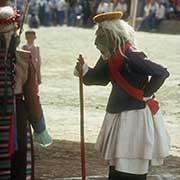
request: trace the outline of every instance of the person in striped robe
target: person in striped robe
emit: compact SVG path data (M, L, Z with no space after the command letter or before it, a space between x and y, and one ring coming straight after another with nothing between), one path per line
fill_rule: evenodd
M34 170L33 137L35 141L45 148L53 142L47 130L42 109L40 102L38 84L36 76L36 72L31 59L30 52L16 49L19 43L19 38L17 35L18 23L20 16L17 11L8 6L0 7L0 180L34 180ZM32 136L31 129L31 125L34 131Z

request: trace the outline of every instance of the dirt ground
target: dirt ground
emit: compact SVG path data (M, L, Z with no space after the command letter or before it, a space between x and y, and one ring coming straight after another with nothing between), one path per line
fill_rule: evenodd
M41 28L37 30L37 44L40 46L42 58L42 84L40 87L40 91L43 108L48 129L54 140L54 144L47 149L42 149L36 146L36 175L37 179L46 180L55 179L61 177L69 177L80 176L80 154L78 142L79 140L79 94L78 79L73 76L73 70L79 53L83 54L86 61L91 67L95 64L100 55L94 45L95 29L83 29L63 26L59 27ZM149 33L137 32L137 39L138 47L144 51L152 60L167 67L171 75L157 94L157 98L159 99L164 117L166 127L171 137L171 142L172 146L171 151L172 156L167 159L165 166L153 170L154 173L161 173L180 174L180 68L180 35L172 35ZM85 131L86 143L92 143L87 145L87 175L107 175L106 163L101 160L94 150L93 145L95 142L103 121L107 101L111 87L97 87L84 87L85 105ZM26 41L23 39L22 44Z
M80 144L75 142L67 141L63 141L55 140L52 146L46 149L43 149L38 146L37 145L35 149L36 155L36 180L51 180L60 178L81 177L81 169L80 148ZM86 144L86 160L87 176L101 176L99 177L107 176L108 171L106 162L101 159L99 155L94 149L94 144ZM180 175L180 157L172 156L166 159L164 166L160 167L152 168L150 175L166 175L171 174L175 177Z

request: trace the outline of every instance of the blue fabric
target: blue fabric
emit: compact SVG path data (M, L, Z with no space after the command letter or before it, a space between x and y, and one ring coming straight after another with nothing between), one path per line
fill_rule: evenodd
M71 8L68 12L68 26L75 26L76 24L76 14L75 13Z
M44 116L43 114L41 120L34 122L31 123L35 132L38 134L42 133L46 128L44 117Z
M65 20L65 12L63 11L58 11L59 25L63 25Z
M53 143L53 141L47 130L45 130L41 133L39 134L38 135L35 131L33 135L34 142L38 143L39 145L43 147L47 147Z

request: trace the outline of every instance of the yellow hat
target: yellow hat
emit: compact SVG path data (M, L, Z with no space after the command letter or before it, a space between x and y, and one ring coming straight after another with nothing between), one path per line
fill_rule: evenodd
M105 21L109 21L117 19L119 19L123 16L123 12L119 11L115 11L113 12L109 12L103 13L96 15L93 19L94 22L99 23Z

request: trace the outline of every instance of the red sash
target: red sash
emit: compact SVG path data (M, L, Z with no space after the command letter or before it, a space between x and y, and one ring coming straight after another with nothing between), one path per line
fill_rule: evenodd
M113 80L115 80L118 85L132 97L140 101L143 101L144 103L143 97L144 99L144 93L143 89L139 89L133 86L123 77L119 71L119 69L122 64L123 57L122 53L125 54L128 49L133 46L131 44L127 43L124 48L124 49L120 50L123 52L121 53L119 49L116 54L111 58L109 60L109 67L111 76ZM149 107L152 113L154 114L158 111L159 107L159 103L155 100L154 99L150 99L145 102Z

